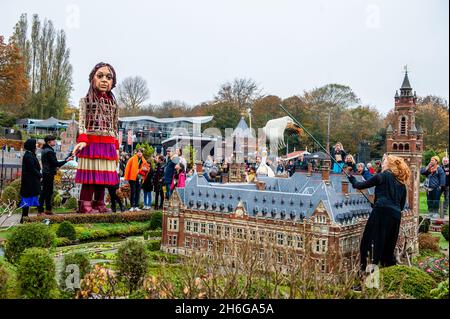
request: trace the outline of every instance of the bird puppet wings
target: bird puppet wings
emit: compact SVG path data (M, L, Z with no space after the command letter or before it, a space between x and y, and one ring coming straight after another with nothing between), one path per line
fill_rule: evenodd
M285 117L269 120L266 124L263 130L270 144L270 152L273 153L286 146L284 140L284 132L288 131L299 136L300 136L302 130L299 126L295 124L291 117L285 115Z

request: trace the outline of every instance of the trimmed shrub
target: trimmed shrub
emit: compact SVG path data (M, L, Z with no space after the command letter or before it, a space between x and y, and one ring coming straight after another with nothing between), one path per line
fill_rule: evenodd
M60 192L54 192L53 196L52 197L52 206L55 208L61 207L62 201L62 196L58 193Z
M6 203L11 202L16 202L17 206L20 202L20 200L21 198L18 190L11 186L7 186L3 191L1 197L2 202Z
M6 269L6 268L1 261L0 264L0 299L6 299L7 297L8 284L9 278L9 274Z
M91 267L89 259L87 253L73 253L64 256L63 268L62 270L60 283L61 289L71 289L66 286L66 276L70 274L70 273L66 271L68 265L77 265L79 270L79 280L83 279L85 275L91 271Z
M423 234L419 234L419 249L423 249L439 252L439 238L435 237L430 234L425 233Z
M146 246L149 251L159 251L160 249L161 244L161 240L152 240L147 242Z
M65 208L68 209L72 210L77 209L78 205L78 202L76 198L75 197L71 197L69 198L68 198L65 204Z
M419 233L428 233L430 225L430 219L428 218L427 217L424 221L422 216L419 216L419 225L420 225L419 229ZM422 221L423 219L423 223Z
M384 289L384 291L398 295L402 294L419 299L426 299L431 298L430 291L437 285L433 278L418 268L401 265L388 267L380 269L380 275Z
M125 282L130 293L137 289L141 286L146 275L149 262L149 258L147 254L145 246L142 242L135 240L128 240L119 247L117 254L117 261L118 277Z
M129 212L110 214L80 214L76 213L66 214L61 214L34 216L25 217L23 222L41 222L45 219L49 219L53 223L61 223L64 221L69 221L73 224L101 223L123 223L128 222L137 221L141 222L151 220L153 213L151 212L146 212Z
M25 249L33 247L40 247L47 248L53 246L55 243L55 235L48 226L41 223L31 223L22 225L14 229L6 243L5 250L5 255L6 259L12 263L16 263Z
M441 233L447 242L448 240L449 242L449 224L444 224L441 229Z
M46 249L40 248L30 248L25 250L20 259L17 270L17 275L20 291L23 296L28 299L48 299L53 297L53 293L56 288L55 271L55 265L53 259L49 254Z
M74 227L71 222L67 221L63 221L59 226L56 232L56 235L59 237L64 237L69 239L70 240L75 240L76 238L76 232Z
M137 223L135 222L133 223L115 224L107 225L101 228L77 227L77 237L81 242L86 241L90 241L109 237L118 236L123 236L140 235L149 228L149 222Z
M150 228L151 230L155 230L159 228L162 228L162 212L158 211L156 212L154 212L151 217Z

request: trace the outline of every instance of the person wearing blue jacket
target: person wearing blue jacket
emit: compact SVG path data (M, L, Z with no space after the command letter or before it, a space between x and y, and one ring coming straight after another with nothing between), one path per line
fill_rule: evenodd
M166 150L167 157L167 161L165 166L164 167L164 173L163 182L165 186L166 190L166 199L169 199L171 195L171 186L174 174L175 174L175 167L177 163L178 165L179 159L176 155L177 154L172 154L172 149L170 148Z
M429 212L435 214L439 212L439 204L441 195L445 190L446 180L444 171L439 165L440 160L438 156L433 156L431 159L429 164L425 167L421 168L420 173L427 177L424 183L424 187L427 193L427 204Z
M358 163L357 166L357 173L361 175L366 181L370 179L372 177L372 173L371 175L369 171L365 166L364 163Z

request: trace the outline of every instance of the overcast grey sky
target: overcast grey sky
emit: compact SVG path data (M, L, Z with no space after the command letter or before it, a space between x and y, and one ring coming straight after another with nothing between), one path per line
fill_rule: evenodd
M149 103L157 104L167 100L182 100L192 105L213 99L221 83L232 80L236 77L249 77L257 81L265 94L274 94L284 98L330 83L349 85L361 99L363 104L375 106L384 114L393 107L393 95L402 83L404 64L409 66L411 83L418 95L434 94L449 99L449 0L367 0L290 1L286 0L240 0L100 1L94 0L49 1L1 0L0 34L9 37L21 13L27 13L30 23L32 14L38 13L42 21L45 17L54 22L56 28L65 29L70 49L74 83L70 101L75 104L88 90L88 72L99 61L109 62L116 68L119 82L125 77L139 75L146 79L150 90Z

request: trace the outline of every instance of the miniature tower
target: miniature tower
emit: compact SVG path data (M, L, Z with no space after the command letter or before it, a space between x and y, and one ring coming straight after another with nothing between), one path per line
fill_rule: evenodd
M415 123L416 101L417 100L416 93L412 94L412 88L409 81L408 72L405 65L405 73L402 85L400 89L400 95L396 92L395 96L394 123L389 124L386 133L387 143L387 153L404 158L410 168L412 173L408 189L408 196L407 200L408 206L413 212L416 217L419 213L419 196L420 174L420 168L422 160L422 150L424 149L423 140L423 133L421 128L417 129Z

